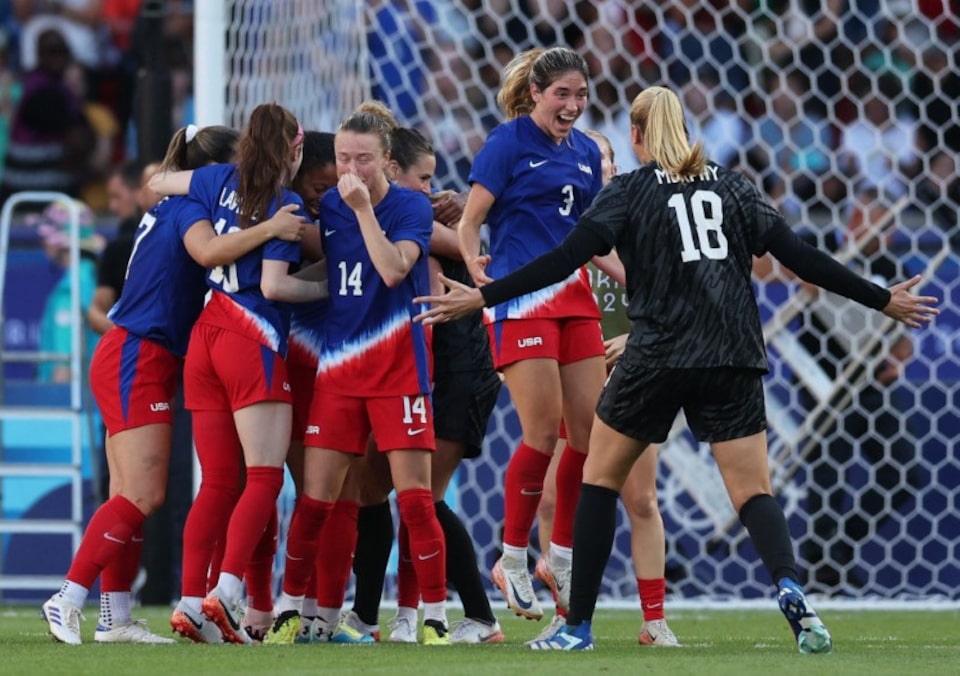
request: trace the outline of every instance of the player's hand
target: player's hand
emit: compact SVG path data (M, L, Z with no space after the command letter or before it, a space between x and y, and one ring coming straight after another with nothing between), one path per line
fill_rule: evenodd
M341 176L338 181L338 190L341 197L348 206L355 211L359 211L364 208L370 206L371 202L368 188L356 175L348 173Z
M421 296L413 299L414 304L428 304L432 307L414 317L414 321L429 324L443 323L454 320L472 313L484 307L484 300L479 290L447 277L441 273L437 276L442 285L449 290L441 295Z
M485 270L491 260L491 255L479 255L464 261L469 273L475 284L478 288L494 280L486 274Z
M940 310L934 307L940 301L934 296L916 296L910 293L910 289L918 285L923 280L919 274L910 279L888 288L891 294L889 303L882 310L884 314L912 328L918 328L927 323L931 322L933 317L940 314Z
M604 341L605 351L605 362L607 371L609 372L623 353L625 349L627 338L629 334L622 334L613 338Z
M432 194L430 198L433 204L434 219L446 226L454 228L456 227L462 215L468 193L460 193L450 190L445 190Z
M306 220L301 216L294 213L299 210L298 204L287 204L279 208L270 219L271 227L271 231L274 238L280 239L286 241L297 242L301 240L306 226Z

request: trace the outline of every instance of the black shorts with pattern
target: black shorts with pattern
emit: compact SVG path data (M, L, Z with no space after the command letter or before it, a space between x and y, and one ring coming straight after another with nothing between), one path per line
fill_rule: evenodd
M597 406L597 416L615 430L634 439L656 443L665 441L679 411L683 410L689 427L697 440L705 442L718 442L747 437L766 429L766 419L762 378L763 372L756 369L725 367L701 368L646 368L622 358L609 376Z

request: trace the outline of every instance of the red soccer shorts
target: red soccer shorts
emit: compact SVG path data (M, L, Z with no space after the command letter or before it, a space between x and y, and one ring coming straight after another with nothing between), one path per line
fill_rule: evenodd
M500 370L515 362L527 359L544 358L556 360L560 365L573 363L587 358L606 355L599 320L589 318L565 318L561 319L521 319L503 320L487 326L495 369Z
M115 326L104 335L97 345L90 366L91 389L110 436L125 430L152 424L173 424L171 402L174 397L182 364L182 360L157 343L131 334L121 327Z
M291 403L292 399L285 361L279 354L255 340L235 332L207 324L196 324L191 334L184 370L184 388L186 408L193 410L226 410L235 411L263 401L276 401Z
M402 449L418 449L435 450L432 406L429 395L417 395L369 398L355 397L328 393L318 386L314 394L304 441L305 446L335 450L360 455L365 455L369 435L372 430L377 447L381 452Z

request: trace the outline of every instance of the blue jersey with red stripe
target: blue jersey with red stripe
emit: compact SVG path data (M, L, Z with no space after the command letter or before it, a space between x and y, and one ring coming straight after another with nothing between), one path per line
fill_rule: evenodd
M485 271L493 278L501 277L540 255L556 248L572 229L581 215L602 187L601 156L597 144L579 130L573 129L565 140L558 144L539 128L529 116L523 116L495 127L474 159L469 177L470 183L478 183L494 195L495 201L487 216L490 233L490 263ZM600 317L585 268L581 269L562 282L499 305L485 313L488 322L509 318Z
M185 356L191 329L203 307L206 270L194 261L184 247L182 238L196 222L209 218L206 210L184 197L173 197L162 200L142 218L136 234L126 273L126 279L121 297L107 315L113 323L122 327L132 334L158 343L177 356Z
M433 224L432 205L424 194L391 184L386 195L373 209L380 226L391 242L414 241L422 253L405 279L394 288L388 288L372 263L354 212L343 200L337 189L330 189L321 201L320 216L321 235L328 268L330 299L323 327L324 339L318 373L327 391L354 396L392 396L430 392L431 369L428 328L411 320L419 312L412 303L413 297L427 293L429 288L427 255Z
M246 254L230 265L216 267L208 271L207 284L213 293L198 321L242 334L285 356L290 325L289 304L265 299L260 287L263 260L276 260L294 263L300 260L300 247L298 243L273 239ZM205 207L218 235L239 231L238 174L234 165L214 165L195 170L190 184L189 199ZM299 207L297 214L306 217L302 199L294 192L284 189L279 200L272 200L263 221L270 217L283 205L295 202Z

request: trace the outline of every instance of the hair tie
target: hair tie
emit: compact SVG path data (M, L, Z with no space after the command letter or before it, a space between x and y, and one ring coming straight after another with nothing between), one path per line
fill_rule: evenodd
M298 123L297 133L294 138L291 142L291 147L294 148L298 145L303 142L304 138L304 131L302 126Z
M197 134L200 129L194 124L188 124L185 131L185 142L188 144L193 141Z

